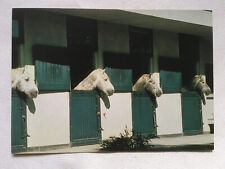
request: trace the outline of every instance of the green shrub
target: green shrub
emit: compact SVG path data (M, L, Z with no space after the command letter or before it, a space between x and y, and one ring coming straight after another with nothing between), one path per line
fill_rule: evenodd
M101 146L102 150L115 151L130 151L145 150L149 147L148 143L148 139L144 137L141 135L137 134L133 136L128 136L130 135L127 129L126 130L125 128L124 133L120 133L120 137L110 137L110 139L102 141Z

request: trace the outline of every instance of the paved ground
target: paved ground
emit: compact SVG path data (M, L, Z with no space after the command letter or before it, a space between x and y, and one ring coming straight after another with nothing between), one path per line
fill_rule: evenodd
M166 137L151 139L151 144L158 145L179 145L202 144L206 144L213 143L214 141L214 134L199 134L201 135L184 136L170 137Z
M214 134L202 134L200 135L184 136L168 137L164 137L151 139L150 144L150 145L154 145L153 146L149 151L176 151L189 150L187 151L194 150L213 150L214 142ZM33 154L54 153L64 153L85 152L94 152L96 153L101 152L99 143L94 145L81 146L73 147L69 147L69 146L62 148L53 150L49 150L35 151L23 153L24 154Z

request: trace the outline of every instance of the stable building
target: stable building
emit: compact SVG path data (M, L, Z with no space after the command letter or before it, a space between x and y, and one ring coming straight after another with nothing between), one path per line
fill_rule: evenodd
M202 104L197 94L184 89L189 88L193 77L197 74L202 74L206 76L207 83L213 91L213 54L212 31L212 11L180 11L128 10L89 9L13 9L12 14L12 67L15 68L27 65L35 65L35 76L40 94L34 99L35 111L31 111L30 107L20 98L16 92L12 93L12 152L26 151L43 147L70 145L74 146L99 143L102 139L106 139L112 136L117 136L126 129L131 132L142 134L148 137L166 135L201 134L210 131L208 120L213 119L213 92L206 100L206 106ZM106 108L104 104L99 98L95 91L73 91L73 88L93 70L98 68L105 68L108 75L115 88L115 93L110 98L110 108ZM160 82L164 94L157 99L159 107L155 109L152 105L151 100L147 95L142 93L132 92L132 86L142 74L158 72L157 82ZM21 118L20 113L22 113L26 118Z

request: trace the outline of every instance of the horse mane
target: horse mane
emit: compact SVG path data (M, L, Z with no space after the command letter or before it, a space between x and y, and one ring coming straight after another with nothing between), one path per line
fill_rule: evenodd
M76 90L92 90L96 87L94 83L95 82L97 77L97 73L104 71L101 69L96 69L94 70L83 80L73 89Z
M151 74L143 74L136 82L133 86L133 90L137 90L139 88L137 87L142 87L143 83L144 83L144 79L148 78Z

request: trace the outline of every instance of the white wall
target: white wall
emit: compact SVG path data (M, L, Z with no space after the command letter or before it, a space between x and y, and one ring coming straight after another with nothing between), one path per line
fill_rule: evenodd
M101 125L103 129L102 134L102 138L103 140L108 138L111 136L120 136L120 133L124 133L124 128L125 130L127 126L128 131L130 131L131 135L132 127L132 112L131 97L131 93L114 93L113 95L109 97L111 107L108 109L107 110L102 100L101 101Z
M66 16L61 15L53 13L42 11L34 11L36 10L30 11L29 10L25 12L24 17L24 44L20 46L20 53L19 51L20 59L20 65L22 66L26 64L33 64L32 51L32 46L36 44L50 45L57 46L61 46L66 47L67 45L66 24Z
M37 98L34 101L36 109L35 113L31 113L27 106L27 131L30 136L31 137L27 137L27 141L28 147L42 146L53 145L65 144L69 144L70 140L69 119L69 92L63 92L61 93L39 94Z
M204 122L203 128L203 132L210 132L210 129L208 124L212 124L210 123L214 122L214 107L213 109L214 100L212 99L206 99L206 105L203 105L202 103L202 110L203 124Z
M182 122L182 118L181 99L181 95L180 93L177 93L173 94L163 94L161 97L157 98L158 103L158 107L156 110L156 119L158 127L157 128L157 134L160 135L178 134L182 134L183 133Z

